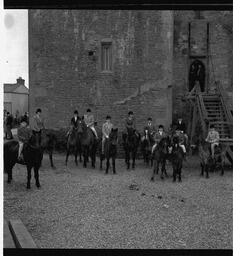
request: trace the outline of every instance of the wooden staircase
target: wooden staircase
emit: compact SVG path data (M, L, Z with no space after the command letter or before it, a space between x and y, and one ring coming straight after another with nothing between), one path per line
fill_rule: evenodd
M220 143L225 147L226 156L233 166L233 117L229 107L227 103L226 96L223 89L220 84L221 83L216 83L216 88L214 92L210 93L205 93L197 92L193 95L189 95L189 99L193 105L192 130L190 135L192 139L198 118L201 123L203 135L205 137L207 136L209 125L214 124L216 128L220 135Z

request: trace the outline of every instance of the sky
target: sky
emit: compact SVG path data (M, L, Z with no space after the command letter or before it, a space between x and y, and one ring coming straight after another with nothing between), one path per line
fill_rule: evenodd
M3 72L1 80L5 83L16 83L16 79L19 77L25 78L25 84L28 88L28 10L3 10L4 17L3 32L4 40L3 49L4 57L3 68L4 72Z

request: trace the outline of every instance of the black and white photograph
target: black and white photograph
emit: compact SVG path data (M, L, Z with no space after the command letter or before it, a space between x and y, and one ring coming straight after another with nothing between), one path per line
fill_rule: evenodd
M101 8L97 6L86 8L39 8L10 8L6 5L2 11L3 31L2 113L3 177L3 250L11 248L53 249L154 249L185 250L208 249L232 251L233 242L232 217L233 130L233 9L195 8L165 8L138 6L134 8L127 7Z

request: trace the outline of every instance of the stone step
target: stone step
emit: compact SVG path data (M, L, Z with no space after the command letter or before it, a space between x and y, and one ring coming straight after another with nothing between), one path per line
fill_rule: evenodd
M5 219L4 222L4 230L3 234L4 232L3 236L4 234L3 241L3 248L16 248L14 241L9 228L8 223Z
M17 248L36 248L36 245L28 231L24 225L21 220L17 219L11 219L9 222L9 226Z

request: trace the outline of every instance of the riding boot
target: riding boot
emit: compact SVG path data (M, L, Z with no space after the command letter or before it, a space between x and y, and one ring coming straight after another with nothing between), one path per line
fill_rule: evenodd
M182 160L187 161L186 157L187 155L187 154L185 151L184 155L184 159Z

